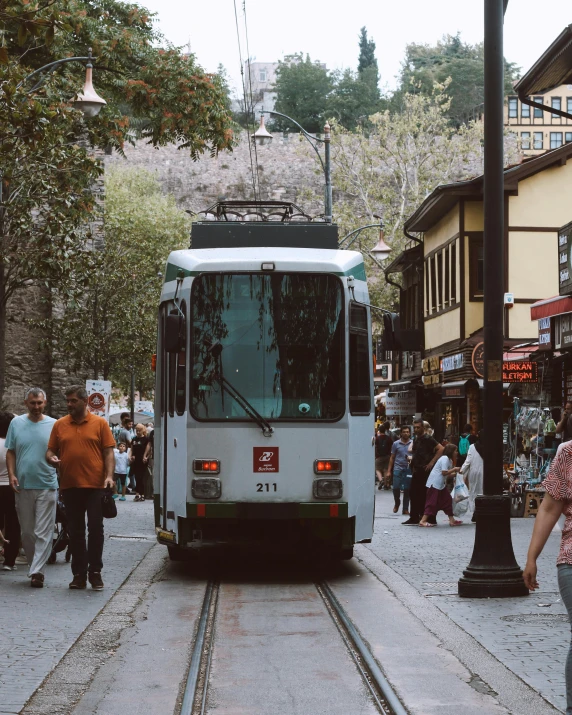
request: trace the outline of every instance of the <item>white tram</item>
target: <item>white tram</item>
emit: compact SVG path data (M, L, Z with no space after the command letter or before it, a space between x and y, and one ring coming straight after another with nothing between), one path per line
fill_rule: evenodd
M193 224L192 249L172 252L167 263L159 313L154 447L155 518L159 543L167 544L172 560L185 559L185 550L212 542L234 543L254 540L324 550L336 558L352 558L354 543L371 541L374 516L374 424L371 322L363 256L357 252L337 249L337 226L323 224L262 222L206 221Z

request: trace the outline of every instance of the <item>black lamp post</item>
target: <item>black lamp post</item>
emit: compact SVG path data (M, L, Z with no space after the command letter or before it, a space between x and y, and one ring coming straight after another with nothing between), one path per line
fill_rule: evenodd
M484 314L485 382L483 415L486 434L484 442L484 495L475 499L476 527L474 549L470 563L458 584L459 595L473 598L525 596L529 594L513 552L510 525L510 498L503 495L503 455L502 432L504 249L504 219L503 112L504 88L503 23L507 0L484 0L485 11L484 38L485 105L484 118Z

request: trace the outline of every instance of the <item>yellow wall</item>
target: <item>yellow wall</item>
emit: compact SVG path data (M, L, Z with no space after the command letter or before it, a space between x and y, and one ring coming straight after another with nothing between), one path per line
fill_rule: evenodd
M425 321L424 325L425 335L425 350L429 350L440 345L450 341L460 339L460 307Z
M572 160L568 160L566 166L553 166L518 183L518 196L509 196L509 226L520 226L561 227L572 220Z
M483 231L483 206L482 202L471 201L465 203L465 214L464 227L466 231Z
M509 311L509 337L516 339L527 339L536 340L538 337L538 325L537 321L532 321L530 315L530 304L515 304Z
M529 298L538 300L558 294L559 289L558 280L558 240L557 233L523 232L509 232L509 284L508 291L514 293L515 298ZM569 212L572 219L572 205Z
M447 214L432 228L424 234L424 255L426 255L446 242L454 236L459 233L459 208L457 204L451 211Z

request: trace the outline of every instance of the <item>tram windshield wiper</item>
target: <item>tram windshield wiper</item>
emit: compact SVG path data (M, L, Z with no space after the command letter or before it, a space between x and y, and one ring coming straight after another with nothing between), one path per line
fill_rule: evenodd
M274 429L270 424L252 405L222 374L222 355L223 345L217 341L210 346L209 351L213 356L219 360L219 374L214 376L219 382L223 391L225 391L238 403L250 418L258 424L265 436L269 437L274 433Z

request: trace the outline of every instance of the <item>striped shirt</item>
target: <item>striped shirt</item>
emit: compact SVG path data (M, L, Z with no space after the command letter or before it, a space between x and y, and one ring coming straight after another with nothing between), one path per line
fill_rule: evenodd
M547 478L543 481L543 485L546 490L554 499L565 503L563 511L565 518L565 523L562 533L562 538L557 564L572 564L572 440L562 445L551 464Z

